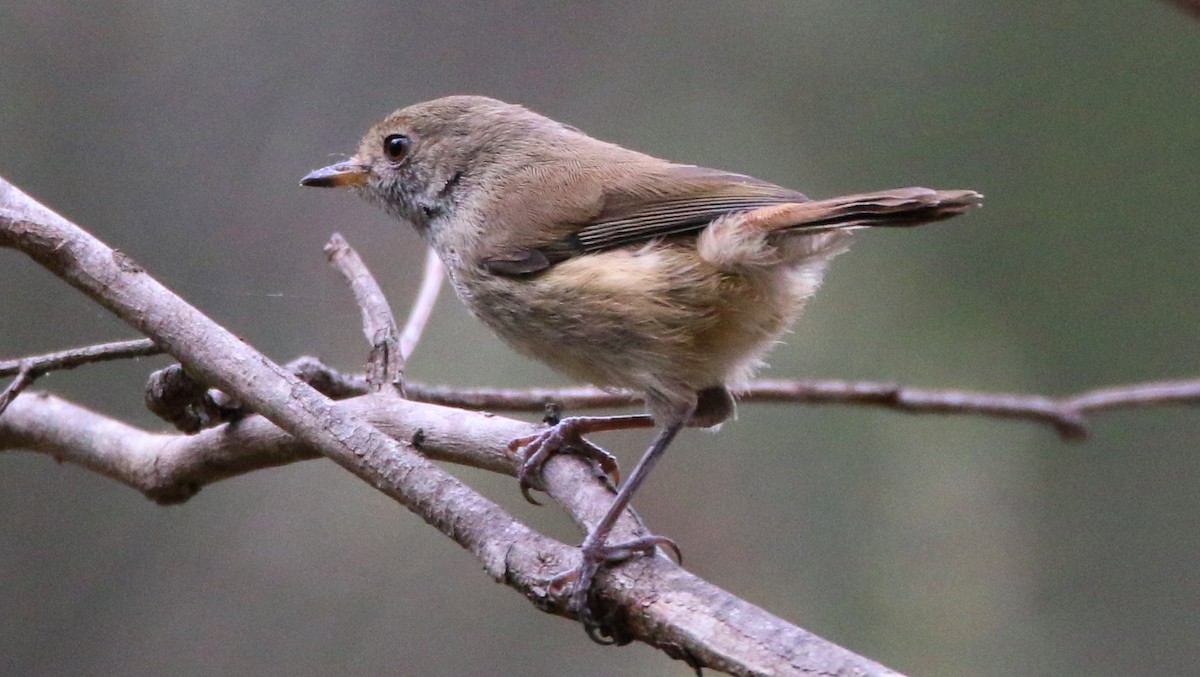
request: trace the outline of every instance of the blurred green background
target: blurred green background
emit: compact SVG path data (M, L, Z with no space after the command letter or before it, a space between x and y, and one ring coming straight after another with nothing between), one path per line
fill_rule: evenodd
M300 189L299 176L353 150L363 130L394 108L445 94L478 92L521 103L601 137L661 156L755 175L818 196L912 185L978 189L988 196L983 211L917 231L867 233L836 265L801 326L774 354L768 376L882 379L920 386L1062 394L1108 384L1199 374L1200 24L1165 1L959 2L383 2L6 2L0 6L0 174L126 253L203 310L280 362L310 352L343 369L359 369L367 351L347 288L326 265L320 248L334 230L346 233L403 310L418 283L422 249L415 235L347 195ZM748 405L719 435L685 432L636 501L652 528L679 541L696 573L798 624L896 669L920 675L1188 674L1200 663L1200 412L1176 406L1097 415L1091 442L1068 445L1034 424L802 406ZM330 463L310 462L213 485L182 507L161 508L109 480L35 454L5 453L0 467L0 674L690 675L685 666L643 646L598 648L574 624L538 613L441 535ZM134 336L131 331L17 253L0 249L0 357ZM410 366L411 377L440 384L522 386L564 382L505 349L447 294ZM162 357L51 375L37 387L159 430L141 405L141 384ZM525 506L512 479L460 474L548 534L578 540L556 509ZM630 466L649 438L625 433L600 438Z

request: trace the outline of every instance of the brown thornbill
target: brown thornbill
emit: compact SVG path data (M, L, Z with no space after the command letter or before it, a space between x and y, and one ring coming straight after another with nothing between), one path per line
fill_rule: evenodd
M735 406L728 389L748 378L816 291L831 258L847 249L854 228L915 226L957 216L980 204L981 195L969 190L896 189L813 201L798 192L740 174L670 162L599 140L522 107L479 96L452 96L402 108L371 128L351 159L310 173L300 181L305 186L346 187L415 228L440 255L462 302L511 347L568 375L605 388L638 392L645 400L649 415L567 418L532 437L513 441L512 448L525 448L521 477L522 492L539 482L542 465L555 452L598 453L581 435L602 430L660 426L662 430L621 488L608 512L583 541L581 567L563 576L576 582L569 603L597 642L611 634L592 609L590 586L599 568L673 542L653 534L628 543L606 543L614 523L661 454L683 426L711 427L731 417Z

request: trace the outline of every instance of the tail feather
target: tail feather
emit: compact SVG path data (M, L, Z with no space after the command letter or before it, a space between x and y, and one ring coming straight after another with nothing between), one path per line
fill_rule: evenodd
M813 232L870 227L907 227L921 225L954 217L980 205L983 196L975 191L965 190L935 190L918 187L906 188L845 196L802 203L790 203L760 208L749 213L743 226L768 231L796 231Z

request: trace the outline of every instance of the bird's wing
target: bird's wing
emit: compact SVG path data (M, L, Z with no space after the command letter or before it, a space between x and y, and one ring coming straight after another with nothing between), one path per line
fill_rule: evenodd
M569 233L552 241L487 260L483 264L493 273L510 276L519 276L537 273L557 263L576 256L658 240L696 235L715 219L726 214L751 211L765 207L809 202L803 194L743 175L687 165L668 165L657 170L662 173L651 182L636 176L604 188L599 209L585 222L572 225Z
M670 191L657 195L642 195L625 192L606 193L602 210L593 222L587 224L567 238L572 247L588 253L636 244L663 238L697 233L718 217L731 213L749 211L769 206L809 201L803 194L746 176L699 167L675 165L668 169L678 181L669 185Z
M517 249L483 263L493 273L510 276L530 275L577 256L671 238L694 237L715 220L727 214L739 213L745 216L739 227L768 232L812 233L870 227L910 227L954 217L980 205L982 196L970 190L935 190L911 187L812 201L800 193L742 175L692 166L666 165L651 182L635 176L605 187L599 208L582 223L572 223L533 246Z

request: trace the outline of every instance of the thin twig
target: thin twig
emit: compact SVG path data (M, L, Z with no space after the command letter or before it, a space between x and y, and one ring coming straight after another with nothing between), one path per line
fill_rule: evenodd
M0 377L10 376L19 373L27 363L34 373L39 375L58 370L66 370L90 363L147 356L160 354L164 351L149 339L136 339L130 340L104 343L69 349L43 354L0 361Z
M620 392L608 392L591 386L543 387L520 389L436 386L413 382L408 396L416 400L475 410L506 411L544 411L546 404L555 404L566 410L577 410L637 406L642 401L634 395Z
M1065 439L1084 439L1089 434L1086 414L1103 410L1153 405L1200 404L1200 379L1174 381L1150 382L1103 388L1059 398L1034 395L912 388L889 383L828 380L804 381L762 380L752 382L737 393L742 402L782 402L814 404L874 406L916 414L974 415L1049 423ZM631 406L639 401L629 394L606 392L593 387L542 388L527 389L456 388L411 383L408 396L416 400L480 410L513 411L541 411L548 402L558 404L567 409L584 409Z
M402 361L407 361L413 352L422 335L437 301L444 278L443 264L431 246L426 253L422 282L400 338L400 352Z
M1200 380L1169 381L1151 382L1091 390L1059 402L1061 406L1081 411L1094 411L1108 409L1167 404L1193 404L1200 403Z
M10 404L19 394L32 385L36 378L31 368L22 368L16 376L0 394L0 414L3 414Z
M0 378L15 375L16 377L0 394L0 415L4 412L10 403L23 391L33 384L36 379L51 371L72 369L81 365L98 362L159 354L163 351L149 339L136 339L125 341L98 344L44 354L0 361Z
M876 406L912 413L974 415L1035 421L1051 424L1063 439L1085 439L1088 433L1087 423L1081 412L1058 401L1042 396L950 390L933 390L904 387L897 384L865 382L821 381L806 382L762 381L754 384L754 390L746 393L746 400L774 402L802 402L814 404L848 404Z
M975 415L1050 423L1064 439L1086 439L1089 412L1151 405L1200 404L1200 380L1161 381L1106 387L1059 398L1028 394L923 389L882 382L850 382L840 380L755 380L737 394L740 401L875 406L914 414ZM627 393L611 393L590 386L550 388L501 389L500 388L461 388L407 383L407 393L413 400L485 411L542 411L549 402L571 411L639 405L639 399ZM31 365L27 383L12 382L0 397L0 413L11 399L45 372L69 369L88 363L153 355L163 352L149 339L122 341L0 361L0 377L21 373L22 365ZM343 374L311 358L300 358L295 364L303 363L303 379L338 400L370 392L361 375ZM436 265L435 276L427 262L425 278L404 334L420 335L418 331L436 299L436 290L440 286L441 264ZM357 265L370 280L370 274L360 260Z
M334 233L324 250L330 261L349 283L361 313L364 333L372 347L368 361L367 381L372 389L378 391L387 383L394 383L403 388L404 353L401 349L400 335L390 307L380 287L357 253L340 234Z
M319 359L313 356L301 356L285 364L284 368L329 398L338 400L361 396L373 392L363 374L345 374L326 365ZM405 389L407 393L407 383Z

